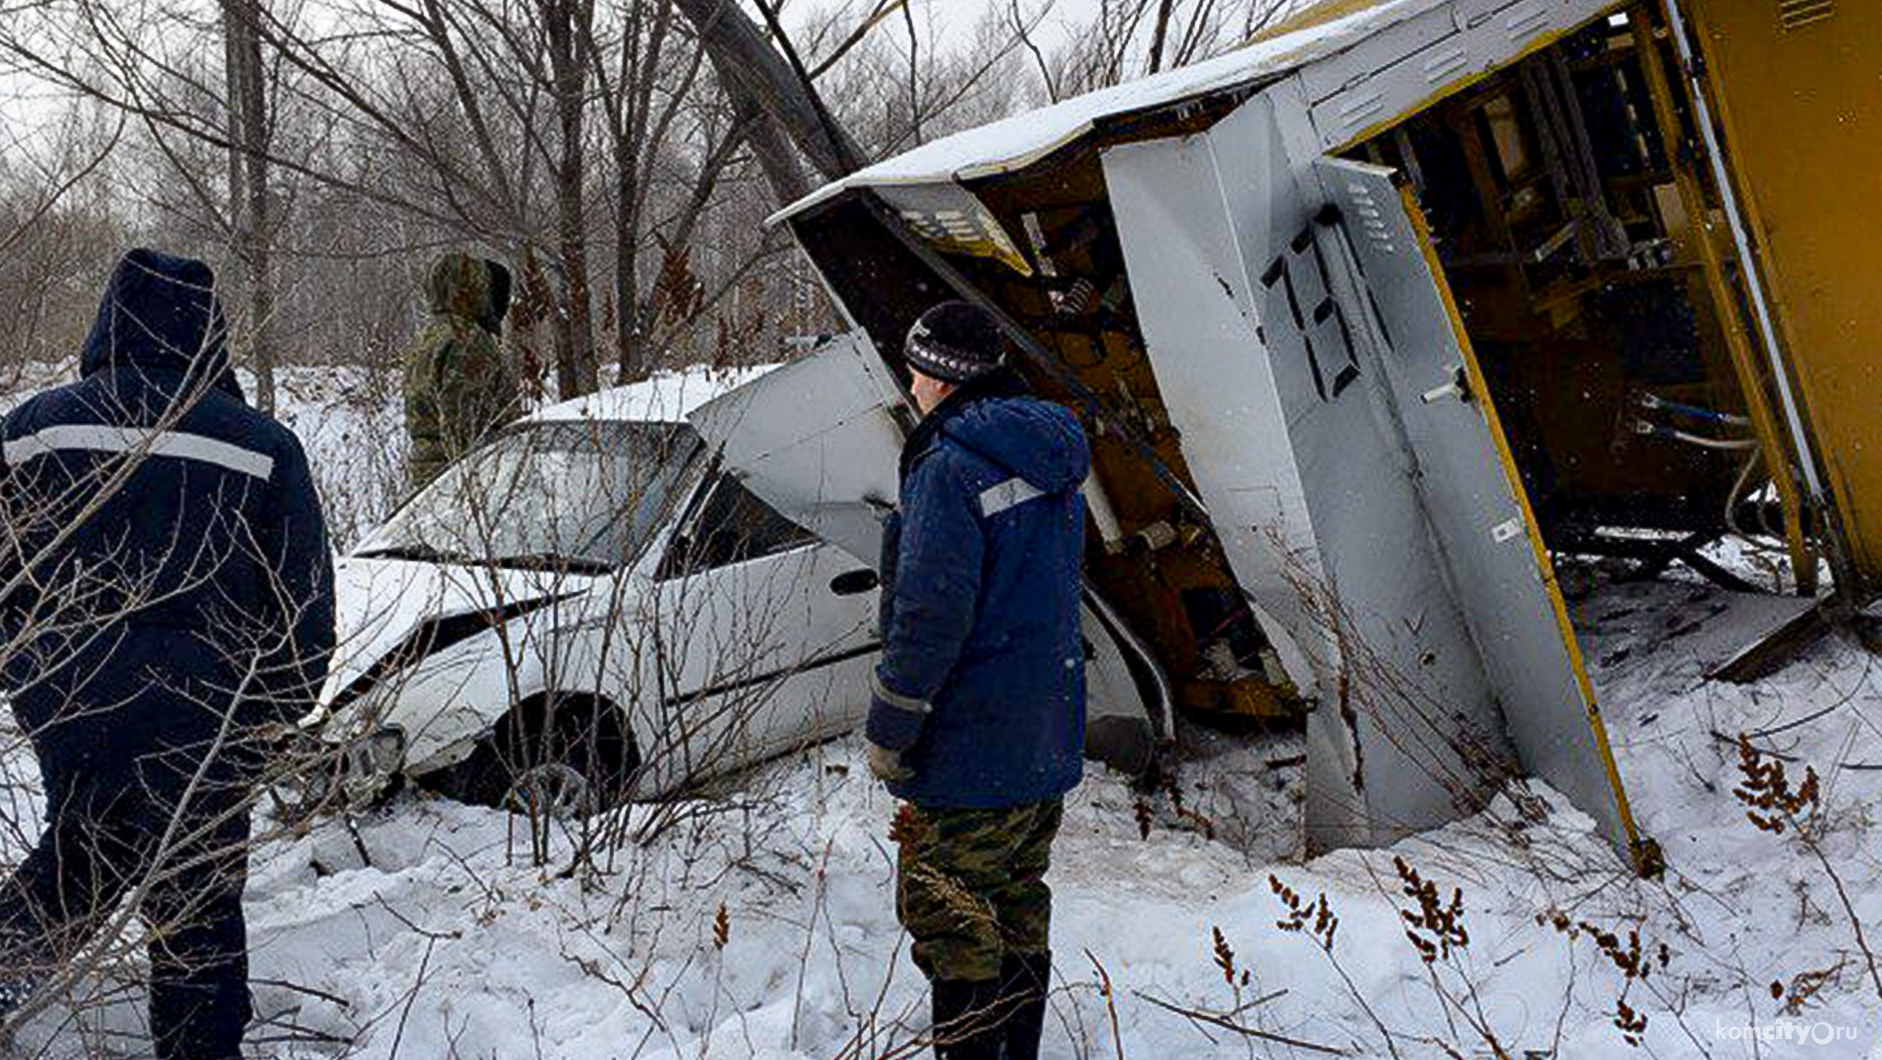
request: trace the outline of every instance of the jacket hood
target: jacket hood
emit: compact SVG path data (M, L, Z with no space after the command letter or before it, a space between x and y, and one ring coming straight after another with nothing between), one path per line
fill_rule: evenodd
M499 263L453 251L441 256L433 265L425 286L430 310L433 314L457 317L473 322L493 335L499 331L510 301L511 278L508 269Z
M112 368L180 374L188 379L203 379L238 398L242 396L230 366L227 344L227 323L215 291L214 271L204 262L137 247L124 255L109 278L96 319L81 354L81 374L88 376Z
M1017 377L1003 371L973 380L953 393L925 419L910 440L909 453L914 456L927 449L935 438L944 437L1019 476L1044 493L1060 493L1077 487L1091 470L1088 443L1075 415L1062 406L1031 398Z

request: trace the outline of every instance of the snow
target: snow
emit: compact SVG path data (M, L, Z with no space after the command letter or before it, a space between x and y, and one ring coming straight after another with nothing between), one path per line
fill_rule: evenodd
M1340 18L1270 39L1262 39L1216 58L1086 94L933 141L833 182L773 215L772 224L801 213L850 189L895 184L921 184L968 180L1025 167L1091 130L1099 121L1270 78L1345 49L1386 27L1438 6L1449 0L1379 0Z
M643 382L603 390L546 407L525 418L525 422L549 422L584 420L675 423L684 421L687 415L702 405L756 379L777 367L772 365L726 369L697 368L661 373Z
M343 552L386 518L403 497L406 488L405 455L409 444L404 428L402 379L397 375L352 367L329 368L294 366L277 370L279 418L301 438L322 497L330 540ZM253 394L253 382L244 374L242 384Z
M1664 883L1637 881L1593 831L1592 822L1541 788L1542 818L1532 821L1506 800L1482 815L1379 852L1342 851L1304 863L1208 838L1162 805L1148 838L1140 836L1133 793L1119 777L1098 772L1071 798L1053 872L1059 983L1045 1053L1056 1060L1117 1055L1098 969L1111 980L1125 1057L1312 1056L1191 1021L1148 1000L1220 1013L1277 994L1236 1018L1254 1029L1369 1056L1388 1056L1363 999L1408 1057L1441 1055L1421 1039L1456 1043L1465 1056L1487 1055L1434 994L1433 977L1405 940L1395 854L1463 899L1470 946L1435 981L1483 1017L1513 1057L1754 1056L1743 1027L1846 1035L1803 1055L1859 1057L1876 1024L1849 932L1820 870L1789 841L1752 829L1733 797L1735 753L1710 734L1773 727L1834 702L1840 710L1767 742L1824 770L1833 821L1826 843L1867 923L1882 915L1882 873L1875 859L1875 785L1831 762L1882 763L1882 737L1872 724L1882 696L1865 653L1832 641L1771 681L1739 690L1705 683L1684 642L1706 634L1729 640L1732 599L1695 583L1598 584L1576 602L1636 810L1672 865ZM855 740L808 749L688 808L688 817L649 843L627 846L605 873L564 875L572 845L562 838L547 869L530 867L520 824L502 813L413 796L358 821L358 843L341 821L271 845L258 857L249 896L256 987L270 1056L341 1056L335 1037L363 1057L762 1058L769 1060L890 1055L923 1028L924 994L892 914L888 796L870 780ZM1612 1022L1621 974L1584 939L1572 943L1536 917L1556 911L1669 948L1670 963L1629 996L1649 1016L1645 1052L1626 1046ZM1298 746L1216 737L1207 766L1183 780L1192 807L1222 808L1223 761L1240 758L1255 776ZM1333 964L1302 935L1281 931L1270 873L1310 900L1324 892L1339 918ZM1783 1016L1763 986L1844 960L1844 973L1796 1017ZM1210 948L1218 928L1250 981L1226 984ZM1278 784L1266 825L1287 831L1289 793ZM139 1017L129 1001L100 1017L130 1031ZM722 906L730 929L722 949L712 927ZM619 823L645 824L645 807Z
M1044 1051L1047 1058L1296 1058L1322 1054L1242 1035L1162 1006L1213 1013L1258 1031L1363 1056L1404 1056L1493 1056L1469 1023L1491 1027L1508 1057L1862 1057L1877 1036L1877 998L1831 879L1795 837L1756 830L1738 800L1737 733L1822 775L1826 824L1820 845L1865 926L1882 922L1877 773L1882 771L1882 684L1872 655L1833 637L1772 678L1743 688L1706 681L1705 669L1777 617L1769 599L1728 596L1677 572L1660 582L1626 583L1610 568L1572 566L1562 573L1635 813L1670 865L1663 881L1637 880L1581 815L1540 785L1466 820L1379 851L1341 851L1303 862L1298 856L1298 740L1189 733L1181 815L1166 794L1150 798L1149 836L1140 833L1139 794L1098 768L1070 800L1052 874L1058 983ZM272 837L257 854L247 900L259 1022L249 1040L255 1057L824 1060L913 1055L906 1045L925 1028L925 990L892 913L891 799L867 775L857 739L805 749L678 809L668 827L572 873L573 836L558 835L546 867L532 866L524 824L507 814L412 794L357 819L284 830L261 816ZM298 389L290 413L321 467L343 460L378 405L352 383ZM1468 946L1427 968L1407 940L1397 856L1436 884L1443 902L1461 888ZM1625 977L1585 934L1570 940L1548 921L1556 913L1626 935L1637 929L1653 971L1625 995L1649 1019L1640 1049L1626 1044L1614 1020ZM1303 933L1284 931L1271 874L1310 902L1323 893L1339 920L1331 959ZM133 989L81 1018L96 1030L141 1034L142 995ZM1770 996L1769 984L1835 968L1794 1014ZM650 829L656 810L642 807L588 828ZM1215 930L1233 953L1234 982L1226 981L1212 947ZM62 1014L55 1011L23 1037L43 1041ZM77 1055L68 1030L42 1056Z

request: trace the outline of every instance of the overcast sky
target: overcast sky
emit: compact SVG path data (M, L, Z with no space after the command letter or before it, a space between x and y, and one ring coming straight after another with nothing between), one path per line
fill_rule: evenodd
M1009 7L1010 0L913 0L918 10L933 20L939 30L958 34L964 38L988 9L996 7L1003 10ZM1040 44L1048 48L1063 42L1072 27L1090 24L1100 8L1101 0L1056 0L1040 29ZM1022 0L1022 10L1035 10L1038 5L1038 0Z
M990 10L1004 10L1012 0L911 0L919 22L931 28L949 48L968 44L976 24ZM21 140L32 140L49 113L47 108L30 102L35 86L0 72L0 153L19 152ZM1048 52L1063 43L1077 27L1089 25L1098 13L1102 0L1054 0L1037 32L1037 42ZM792 0L785 10L806 22L819 12L845 8L859 12L869 6L866 0ZM1037 12L1046 0L1021 0L1022 11ZM881 26L877 32L899 32L900 25Z

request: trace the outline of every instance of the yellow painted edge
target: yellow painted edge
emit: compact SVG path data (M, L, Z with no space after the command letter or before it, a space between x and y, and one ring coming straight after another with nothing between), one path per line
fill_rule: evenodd
M1400 183L1397 189L1459 344L1470 385L1472 400L1484 418L1509 487L1521 510L1527 536L1586 710L1587 717L1612 790L1629 847L1640 868L1642 845L1640 836L1577 639L1556 574L1512 452L1509 447L1485 377L1477 361L1469 335L1435 249L1427 221L1410 188Z
M1866 569L1869 550L1857 548L1861 540L1854 525L1854 502L1836 454L1823 444L1811 411L1821 390L1798 356L1785 359L1801 393L1801 416L1823 464L1824 479L1840 518L1840 526L1819 518L1818 533L1839 544L1845 556ZM1757 189L1733 171L1740 209L1751 232L1756 260L1742 263L1744 268L1759 270L1765 279L1765 288L1781 343L1794 353L1798 348L1789 300L1777 277L1775 263L1768 260L1771 240ZM1709 89L1708 97L1718 122L1722 127L1727 151L1742 141L1729 95L1724 90L1721 68L1712 62L1703 24L1707 3L1693 3L1694 17L1690 19L1694 46L1702 60L1703 79Z
M1710 215L1691 169L1676 160L1674 170L1674 181L1691 222L1709 290L1724 331L1728 352L1751 415L1753 431L1761 447L1784 514L1786 544L1799 586L1814 585L1817 560L1803 534L1802 501L1788 473L1795 455L1780 430L1778 416L1768 403L1757 355L1751 344L1752 327L1740 312L1736 295L1726 280L1723 257L1706 221ZM1633 8L1634 34L1655 116L1663 140L1678 136L1678 122L1671 79L1661 58L1644 3ZM1745 262L1741 267L1754 269L1757 263Z

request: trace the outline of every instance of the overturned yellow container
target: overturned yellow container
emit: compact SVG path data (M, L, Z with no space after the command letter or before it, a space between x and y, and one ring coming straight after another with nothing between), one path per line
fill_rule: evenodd
M1545 778L1648 872L1658 853L1637 827L1554 572L1562 552L1671 557L1705 567L1696 544L1733 532L1764 537L1807 593L1827 557L1845 589L1882 576L1882 443L1866 440L1870 375L1882 357L1882 296L1864 253L1882 233L1866 193L1882 189L1882 4L1821 0L1332 0L1233 54L938 141L839 181L782 212L840 311L891 368L912 319L942 297L974 300L1001 316L1037 389L1082 411L1095 444L1092 582L1158 658L1168 695L1184 713L1306 722L1308 839L1313 846L1381 843L1478 808L1517 774Z

